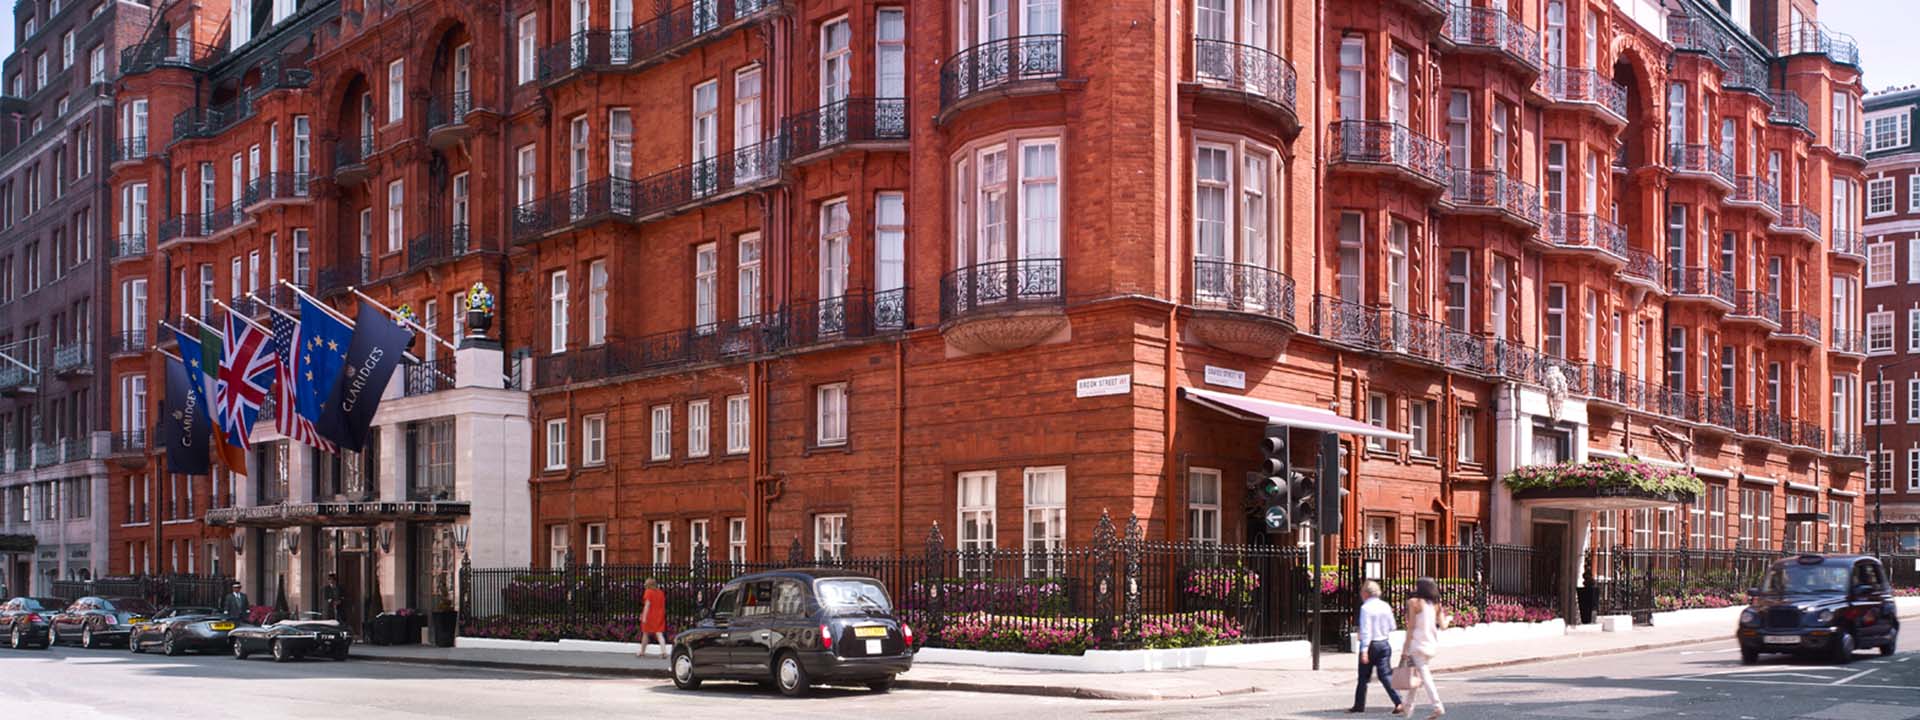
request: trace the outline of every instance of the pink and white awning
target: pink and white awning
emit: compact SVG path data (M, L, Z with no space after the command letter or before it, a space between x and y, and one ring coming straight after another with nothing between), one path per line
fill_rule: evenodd
M1237 418L1300 429L1346 434L1400 441L1411 441L1412 436L1341 416L1327 410L1299 405L1188 387L1180 390L1182 396L1196 403Z

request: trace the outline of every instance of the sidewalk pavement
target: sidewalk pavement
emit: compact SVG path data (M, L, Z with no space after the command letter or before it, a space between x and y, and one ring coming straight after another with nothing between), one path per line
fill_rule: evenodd
M897 688L943 690L1117 700L1170 700L1207 698L1250 693L1309 694L1352 687L1357 659L1353 654L1322 655L1322 669L1314 672L1304 660L1144 673L1086 673L1033 671L917 662L911 671L899 677ZM1574 630L1557 642L1532 641L1445 648L1436 661L1436 673L1454 673L1525 663L1624 653L1731 639L1732 628L1716 623L1667 628L1637 628L1631 633L1601 633L1593 626ZM357 658L381 661L554 672L581 675L669 678L666 660L656 657L638 659L624 653L548 650L517 650L357 645L352 651Z

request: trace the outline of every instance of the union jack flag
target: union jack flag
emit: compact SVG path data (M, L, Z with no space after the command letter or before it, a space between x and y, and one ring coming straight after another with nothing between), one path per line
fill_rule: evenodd
M277 363L273 345L266 332L254 324L229 313L226 322L226 338L215 385L216 398L214 408L218 415L217 423L224 429L230 441L243 450L249 447L252 426L275 381Z
M274 388L277 427L280 433L289 438L329 452L335 452L336 446L318 434L312 421L298 412L297 389L300 384L313 382L311 356L301 352L304 346L301 323L281 313L273 312L271 322L273 333L273 347L278 359L276 366L278 378ZM306 377L302 377L300 369L303 365L308 368Z

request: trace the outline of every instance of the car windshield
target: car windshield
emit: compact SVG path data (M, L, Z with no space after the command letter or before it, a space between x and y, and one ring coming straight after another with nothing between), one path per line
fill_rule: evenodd
M40 610L54 608L62 608L68 605L68 601L56 598L26 598L26 610Z
M891 613L891 604L884 587L875 581L857 578L831 578L816 581L815 589L820 605L830 611L860 611Z
M216 614L214 608L194 606L188 607L180 607L170 608L167 612L169 617L176 617L206 615Z
M1761 589L1764 594L1817 594L1846 592L1849 569L1846 565L1816 565L1786 564L1774 568L1768 572Z
M108 601L114 609L123 612L137 614L151 615L155 609L145 600L137 598L113 598Z

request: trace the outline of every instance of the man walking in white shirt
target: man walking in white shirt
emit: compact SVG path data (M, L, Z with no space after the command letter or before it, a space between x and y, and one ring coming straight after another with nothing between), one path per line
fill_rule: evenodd
M1359 672L1354 705L1347 710L1352 713L1364 713L1370 675L1376 675L1398 712L1402 705L1402 700L1392 685L1392 675L1390 635L1396 628L1396 621L1391 607L1379 597L1381 590L1377 582L1367 581L1362 588L1363 602L1359 610L1358 621Z

